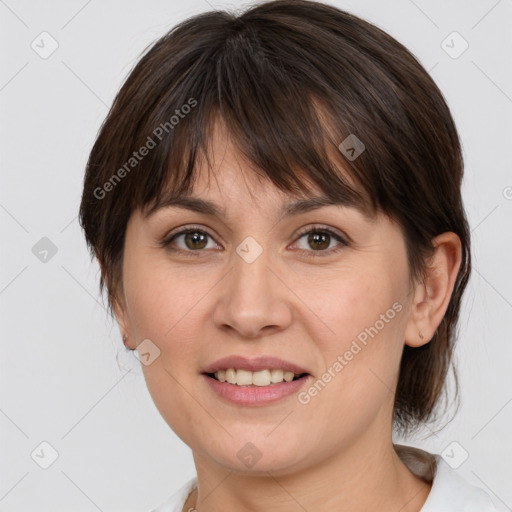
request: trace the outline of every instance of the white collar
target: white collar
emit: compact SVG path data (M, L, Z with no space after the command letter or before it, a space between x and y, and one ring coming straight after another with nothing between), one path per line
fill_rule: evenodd
M481 489L472 485L464 479L449 466L440 455L436 455L417 448L401 445L394 445L397 454L408 468L418 477L432 484L431 490L427 499L420 512L496 512L489 496Z

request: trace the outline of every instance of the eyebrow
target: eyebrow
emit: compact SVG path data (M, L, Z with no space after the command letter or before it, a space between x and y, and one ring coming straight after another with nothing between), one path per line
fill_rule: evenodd
M209 200L191 196L183 196L181 197L171 197L165 198L157 204L150 208L146 215L146 218L153 216L156 212L165 208L180 208L207 215L222 217L226 217L226 209ZM335 200L325 196L317 196L299 200L285 205L281 210L280 216L291 216L309 212L327 206L337 205L338 206L355 206L362 211L362 207L355 205L353 201L346 201Z
M148 218L152 216L161 209L174 207L185 209L206 215L215 216L222 218L226 216L226 209L209 200L191 196L175 197L165 197L158 203L151 207L144 217ZM368 215L361 205L354 201L346 200L335 200L325 196L316 196L295 201L284 205L280 212L280 216L291 216L319 209L323 207L333 205L354 207L366 216Z

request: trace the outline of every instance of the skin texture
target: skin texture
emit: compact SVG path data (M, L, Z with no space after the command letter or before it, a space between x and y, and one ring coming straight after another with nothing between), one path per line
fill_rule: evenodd
M201 167L193 195L213 201L226 210L226 217L219 218L174 207L159 211L146 220L138 209L132 214L127 227L123 265L123 288L115 307L117 319L131 349L148 337L161 352L152 364L142 366L149 391L164 420L192 450L198 477L198 492L191 494L183 510L194 507L203 512L253 510L287 511L302 508L317 511L419 511L432 487L414 476L395 454L392 444L392 407L403 343L416 347L430 340L445 313L460 264L460 241L454 233L444 233L435 239L436 250L430 261L426 283L410 283L404 239L400 227L382 214L371 221L355 209L336 205L290 217L279 217L279 208L298 197L283 193L271 183L260 178L241 161L220 124L213 137L214 177L209 179L206 167ZM295 394L266 406L242 407L223 400L211 390L201 373L205 365L227 355L273 355L302 365L316 380L346 351L359 333L372 325L397 302L403 307L308 404L301 404ZM302 228L317 232L320 225L349 236L353 241L338 252L323 256L340 243L334 236L321 251L298 232ZM166 248L159 244L168 234L193 225L210 234L199 250L182 235ZM247 236L253 237L264 251L253 263L246 263L235 250ZM236 454L248 441L257 447L262 456L252 468L246 467ZM171 251L171 247L201 255L189 257Z

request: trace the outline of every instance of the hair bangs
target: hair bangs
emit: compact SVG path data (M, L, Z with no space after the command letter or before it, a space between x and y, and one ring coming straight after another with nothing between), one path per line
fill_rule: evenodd
M221 125L242 161L258 175L268 179L281 191L295 195L312 195L311 189L316 186L329 198L341 204L354 207L370 218L376 213L375 196L370 187L372 181L365 173L364 163L350 162L338 149L339 143L351 133L343 121L326 114L332 108L318 97L313 85L309 90L304 87L304 77L299 78L272 63L258 51L259 45L255 37L234 34L218 51L214 59L210 59L203 70L204 80L187 80L176 89L165 116L176 110L190 98L198 98L197 105L160 143L143 187L144 194L138 198L138 203L148 215L157 209L166 199L190 195L202 163L206 162L209 175L213 168L214 152L212 146L215 132Z

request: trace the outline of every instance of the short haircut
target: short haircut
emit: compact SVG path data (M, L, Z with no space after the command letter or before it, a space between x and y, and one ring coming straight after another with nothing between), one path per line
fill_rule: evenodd
M191 192L199 158L206 157L216 118L223 120L236 149L253 170L285 192L307 193L314 182L328 197L363 208L369 214L384 213L400 225L405 239L411 279L424 279L433 237L447 231L456 232L462 243L462 262L447 311L431 341L418 348L404 347L395 399L394 428L404 434L435 418L452 360L460 304L471 271L470 236L461 196L463 161L458 133L443 95L421 64L402 44L371 23L331 6L307 0L278 0L256 4L242 12L212 11L184 20L146 50L122 86L100 130L88 160L79 217L92 256L96 256L101 266L100 291L108 290L109 313L122 285L122 263L126 225L135 209L148 212L161 202L164 194L178 196Z

